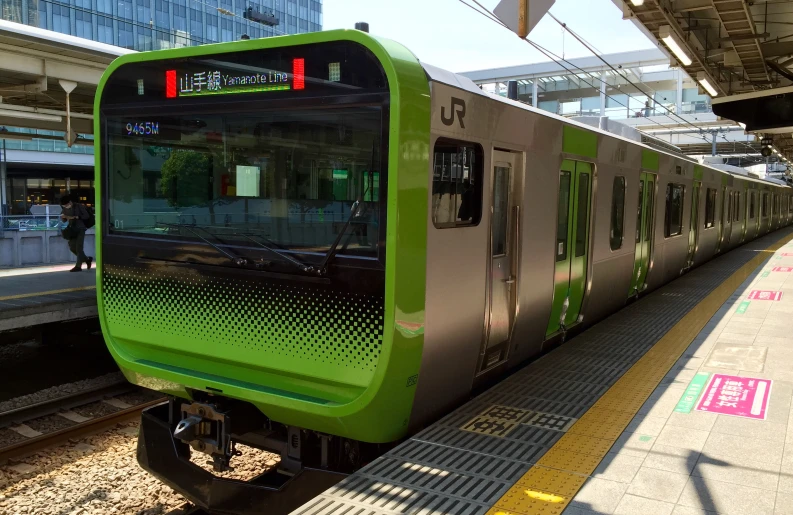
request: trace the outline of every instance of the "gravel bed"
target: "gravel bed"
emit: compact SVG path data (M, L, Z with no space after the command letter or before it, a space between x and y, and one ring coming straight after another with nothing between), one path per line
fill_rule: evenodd
M231 470L219 473L214 472L212 462L208 455L196 452L191 453L191 461L206 470L220 477L231 479L248 480L253 478L268 470L277 464L280 460L280 455L268 453L247 446L238 444L235 449L243 454L235 457L231 460Z
M43 451L24 459L20 463L0 466L0 514L21 515L128 515L163 515L183 507L188 501L139 467L135 458L138 425L136 421L121 425L112 430L82 439L78 442ZM263 471L259 467L277 463L274 456L248 447L238 446L243 455L232 460L235 470L224 473L224 477L247 480ZM210 465L200 463L204 468L211 469Z
M0 402L0 412L8 411L24 407L65 396L110 385L124 378L120 372L114 372L98 377L74 382L45 389L40 391Z
M96 418L111 414L121 410L121 409L101 401L98 401L87 405L76 407L71 410L80 415L89 418Z
M16 432L9 429L0 428L0 447L6 447L17 443L22 441L27 440L27 438Z
M64 429L75 425L77 423L58 415L49 415L25 422L26 425L35 430L45 434Z

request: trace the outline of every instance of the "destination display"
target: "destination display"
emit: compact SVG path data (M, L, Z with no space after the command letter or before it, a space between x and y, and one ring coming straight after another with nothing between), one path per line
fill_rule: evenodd
M166 98L202 96L229 94L254 93L263 93L267 92L305 89L305 59L295 57L292 61L292 73L282 71L268 70L264 72L244 73L236 73L214 70L187 72L182 72L178 70L166 70L165 74Z

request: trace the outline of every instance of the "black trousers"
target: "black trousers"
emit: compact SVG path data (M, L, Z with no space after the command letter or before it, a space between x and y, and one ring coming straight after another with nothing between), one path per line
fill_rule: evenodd
M75 238L68 240L69 250L75 255L77 259L76 264L77 267L81 267L83 263L87 263L88 261L87 257L84 252L84 244L86 229L76 229L77 234Z

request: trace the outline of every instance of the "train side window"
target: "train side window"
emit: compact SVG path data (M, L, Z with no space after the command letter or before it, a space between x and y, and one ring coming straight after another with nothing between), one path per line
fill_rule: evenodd
M613 181L611 215L610 246L612 251L621 249L623 241L624 219L625 195L625 177L621 176L616 176ZM640 198L642 194L640 187ZM636 229L638 230L640 234L640 229Z
M665 225L664 231L666 238L682 234L683 225L684 193L685 185L670 183L667 185L666 198Z
M649 241L651 237L652 227L652 223L654 212L654 181L648 181L647 194L647 208L645 239L645 241Z
M577 194L576 237L575 246L575 257L580 257L586 254L587 234L589 219L588 212L590 193L589 194L590 182L590 175L587 173L581 173L578 175Z
M568 250L569 214L571 183L571 173L567 171L561 171L560 178L557 219L557 235L556 258L556 262L565 261L567 258Z
M749 198L749 218L754 220L755 216L755 193L756 192L752 191L748 193L747 194Z
M432 216L435 227L440 229L457 227L476 226L481 221L483 190L483 171L484 159L482 147L478 144L442 139L438 139L435 144L432 189Z
M705 218L704 225L705 228L709 228L714 227L715 223L716 190L714 189L708 188L706 194Z
M761 218L767 218L768 216L768 193L763 192L761 198Z
M740 207L740 196L741 198L740 192L735 192L735 207L733 211L734 215L734 217L733 221L740 221L740 214L741 216Z

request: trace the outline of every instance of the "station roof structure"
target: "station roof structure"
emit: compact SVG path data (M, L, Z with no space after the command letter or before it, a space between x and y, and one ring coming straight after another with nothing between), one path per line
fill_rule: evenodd
M15 134L5 134L2 128L7 126L59 131L65 131L67 126L66 92L64 88L74 87L69 96L71 125L74 132L90 135L93 131L93 101L96 88L103 72L115 58L134 51L26 25L0 20L0 137L14 138Z
M774 148L789 161L793 160L793 68L793 0L612 0L635 25L705 88L705 81L710 86L714 113L744 125L748 131L761 135L772 135Z
M518 82L518 100L566 117L605 117L638 130L651 137L669 144L692 156L710 156L714 153L731 160L731 165L748 166L764 160L760 154L760 142L754 134L747 134L741 126L729 119L724 119L716 115L711 108L711 99L700 90L698 83L679 68L671 67L669 57L659 48L568 59L566 63L544 62L466 72L461 73L491 93L506 96L508 81ZM649 100L651 108L645 108Z

